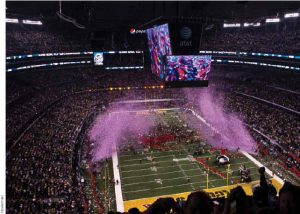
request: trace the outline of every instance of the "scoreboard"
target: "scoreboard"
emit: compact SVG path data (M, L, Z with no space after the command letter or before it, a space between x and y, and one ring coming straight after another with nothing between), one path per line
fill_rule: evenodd
M99 66L104 67L105 70L140 70L144 68L144 52L141 50L131 50L127 51L95 51L93 52L93 56L94 66Z

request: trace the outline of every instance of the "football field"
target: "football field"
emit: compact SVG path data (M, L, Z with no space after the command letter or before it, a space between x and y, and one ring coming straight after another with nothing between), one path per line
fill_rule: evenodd
M207 192L211 198L227 197L231 189L238 185L242 186L247 195L251 195L253 187L259 183L258 167L259 163L251 156L242 152L238 153L221 148L213 148L202 135L206 131L205 126L194 126L195 124L200 125L201 121L190 112L178 109L167 109L155 111L135 111L131 114L138 114L149 119L155 119L154 132L141 136L132 136L128 138L124 136L123 141L124 145L119 147L112 157L102 161L100 171L90 170L91 163L84 163L85 190L89 201L88 207L90 213L98 213L101 206L107 211L111 209L121 211L127 211L133 207L137 207L140 211L144 210L157 199L161 197L170 197L184 199L192 192L202 190ZM246 183L241 180L241 174L239 171L241 165L250 171L251 182ZM219 164L216 157L225 152L229 159L231 164L223 165ZM277 179L271 178L270 173L267 176L278 191L282 185Z
M230 189L241 183L239 169L241 165L250 170L252 182L242 184L247 194L251 194L253 185L258 184L259 180L258 166L241 153L229 153L230 165L221 165L217 163L216 156L220 154L220 150L212 148L204 141L189 143L171 141L164 144L166 149L160 150L155 149L141 150L137 152L121 152L118 157L119 163L118 168L120 173L121 185L125 211L133 207L137 207L141 210L146 209L147 205L154 202L157 198L169 196L176 198L181 197L186 198L189 193L198 190L203 190L208 191L211 197L226 197ZM192 131L183 119L182 112L175 111L169 111L162 113L156 113L160 123L169 126L175 125L185 129L187 131ZM204 152L200 154L194 155L195 148L201 148ZM279 183L272 179L274 185L279 188Z
M192 154L188 152L188 148L194 145L180 145L181 150L173 151L159 151L147 152L143 154L129 155L124 155L119 158L119 167L121 175L122 187L123 196L124 200L130 200L178 193L206 189L207 187L207 171L208 173L208 188L218 187L227 185L227 166L218 166L214 163L215 161L216 154L209 154L209 153L201 155L196 158L192 157ZM231 162L229 170L229 176L231 182L240 178L238 171L239 166L242 164L252 171L251 175L253 180L258 180L259 176L257 170L257 166L244 156L240 155L234 159L231 158ZM218 170L219 174L209 170L205 163L212 169ZM204 163L198 162L197 159L203 159ZM155 157L153 161L149 160L151 156Z

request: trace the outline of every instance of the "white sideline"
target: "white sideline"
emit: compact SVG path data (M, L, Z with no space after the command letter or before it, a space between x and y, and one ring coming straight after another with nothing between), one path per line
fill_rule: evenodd
M281 184L283 185L284 183L284 181L269 169L266 167L261 163L257 160L251 155L247 152L243 151L240 152L243 154L254 163L258 166L261 167L265 167L265 172L275 179Z
M247 152L243 151L240 152L243 154L255 164L260 167L264 166L265 168L266 173L268 174L276 180L281 184L283 185L284 183L284 181L269 169L266 167L261 163L257 160L251 155ZM213 130L219 133L213 126L206 121L194 111L191 109L187 109L189 110L200 120L208 126Z
M117 186L115 183L115 194L117 210L119 212L124 212L124 207L122 191L121 186L120 172L118 166L119 165L118 160L117 150L115 146L114 148L114 151L112 155L113 169L114 177L115 181L118 180L119 182L119 184Z

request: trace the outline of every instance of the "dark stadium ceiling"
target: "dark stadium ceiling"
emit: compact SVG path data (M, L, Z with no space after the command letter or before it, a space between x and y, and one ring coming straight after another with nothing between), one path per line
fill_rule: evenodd
M140 1L123 2L85 1L62 1L62 13L73 18L81 24L97 24L100 26L110 26L116 28L130 25L137 26L157 17L163 16L166 17L175 17L179 16L190 17L202 17L207 16L216 19L225 20L230 20L235 19L239 20L246 19L255 19L266 16L276 16L276 14L288 11L295 11L300 9L300 2L295 1L289 2L284 1L278 2L256 2L248 1L226 2L199 1L201 2L191 1L174 2L150 1L146 2ZM42 17L46 19L57 18L56 12L59 11L59 2L30 1L26 2L8 1L6 5L8 17L14 14L21 15L27 17Z

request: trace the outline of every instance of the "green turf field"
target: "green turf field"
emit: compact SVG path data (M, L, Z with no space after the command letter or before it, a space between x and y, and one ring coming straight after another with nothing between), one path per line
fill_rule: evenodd
M192 157L194 148L200 145L203 147L209 147L203 142L192 143L176 142L170 142L171 145L175 144L177 149L165 151L150 150L146 152L145 151L135 154L128 152L119 154L119 167L121 178L123 197L124 201L179 193L205 189L207 184L207 168ZM227 185L227 166L218 166L215 162L216 155L220 153L217 151L213 153L206 153L194 158L203 158L211 168L213 168L224 174L225 178L209 170L209 188L219 187ZM258 167L243 155L239 154L234 158L230 159L231 163L229 173L229 184L240 178L238 169L242 163L251 171L252 181L259 180ZM189 131L189 121L184 121L191 115L185 115L181 112L168 112L163 114L156 114L159 123L172 126L174 124ZM147 160L150 156L154 156L154 161Z
M88 212L91 213L99 213L99 205L103 208L105 212L109 211L110 210L116 210L115 194L114 190L114 186L110 183L110 179L113 178L113 174L112 163L111 159L106 163L101 168L98 172L93 173L89 169L89 164L85 163L84 162L83 171L83 177L85 181L85 186L84 184L86 196L88 200ZM93 183L92 174L93 174L94 178L94 186ZM93 191L95 191L95 195L94 197Z
M179 110L152 112L137 112L142 116L155 121L155 129L162 126L165 130L172 129L179 130L177 140L171 140L163 144L165 149L156 149L147 147L138 140L134 138L127 139L124 135L124 144L118 148L118 155L119 163L118 168L120 172L121 186L125 210L133 206L140 206L140 209L145 209L144 205L157 197L182 193L186 193L207 188L207 172L208 174L208 189L227 186L227 165L223 166L218 166L216 162L216 156L221 152L212 148L206 141L202 134L211 130L190 112ZM112 160L110 157L107 161L103 160L98 171L91 173L88 163L84 162L83 167L83 176L85 180L84 190L88 201L88 213L98 213L101 206L105 212L116 209L115 185L111 181L114 177ZM248 169L250 169L252 181L259 181L258 167L246 157L243 154L229 153L230 163L228 185L235 184L240 181L239 167L243 164ZM194 156L194 151L204 150L200 155ZM133 146L139 145L134 149L129 149ZM152 156L154 160L150 160Z

